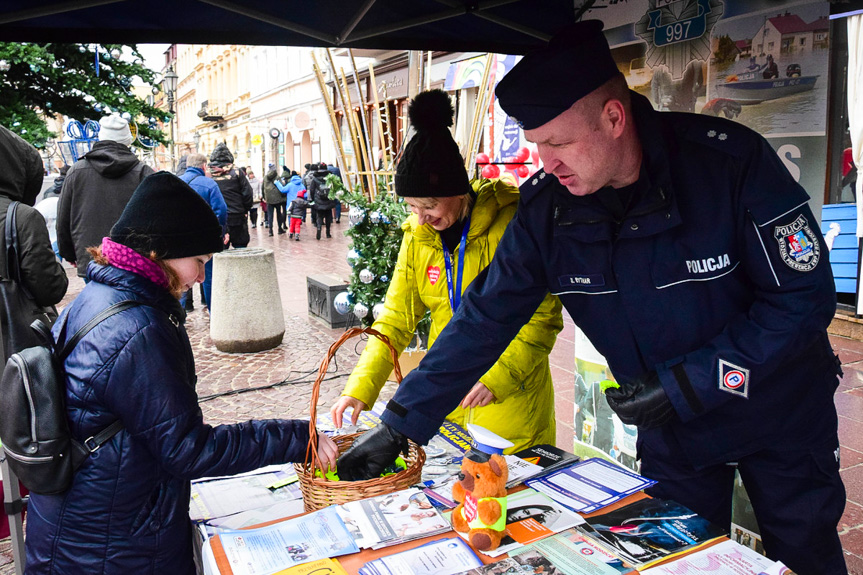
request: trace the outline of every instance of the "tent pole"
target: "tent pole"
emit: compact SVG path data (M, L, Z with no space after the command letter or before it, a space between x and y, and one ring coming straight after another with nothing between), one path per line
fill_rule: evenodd
M366 0L366 1L355 14L353 18L349 21L339 36L338 41L339 44L344 43L359 23L365 16L376 0Z
M304 26L288 20L276 17L272 14L253 9L246 6L240 5L224 0L199 0L199 1L234 13L304 35L323 42L329 45L337 45L338 39L336 36L324 33L312 28Z

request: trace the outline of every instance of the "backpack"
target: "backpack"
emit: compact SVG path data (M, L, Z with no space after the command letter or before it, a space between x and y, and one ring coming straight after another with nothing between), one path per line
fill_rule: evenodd
M69 430L65 405L65 360L80 340L97 325L115 314L143 303L127 300L110 306L91 319L58 349L48 328L41 320L34 321L32 327L44 344L20 350L9 358L0 381L0 437L10 468L30 491L40 494L54 494L64 492L71 484L74 473L92 452L97 450L124 427L119 419L97 434L88 438L82 443L72 438ZM67 315L62 320L57 345L64 339Z

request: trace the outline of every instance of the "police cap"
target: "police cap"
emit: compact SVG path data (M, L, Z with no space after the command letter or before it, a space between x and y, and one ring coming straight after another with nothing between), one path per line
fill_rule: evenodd
M496 88L496 95L504 111L525 129L535 129L548 122L571 107L575 102L601 86L620 72L612 57L608 43L602 31L603 23L598 20L587 20L570 25L555 34L547 47L527 54L505 75Z

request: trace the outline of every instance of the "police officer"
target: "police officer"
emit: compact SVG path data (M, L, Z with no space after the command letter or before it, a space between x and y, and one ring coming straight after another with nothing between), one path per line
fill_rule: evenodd
M739 470L754 507L767 553L798 573L847 573L836 527L844 509L845 493L839 474L837 416L833 400L840 368L825 331L835 312L835 290L827 256L805 191L795 182L764 138L740 124L705 115L655 112L646 99L628 89L611 56L600 21L584 21L557 34L545 49L526 55L498 85L496 93L504 110L524 125L526 139L536 143L545 168L523 186L518 214L505 234L490 266L466 290L460 309L419 367L408 375L388 405L380 425L361 438L337 463L341 478L372 477L403 448L406 436L422 444L432 438L443 418L495 360L548 292L558 295L572 317L608 361L620 388L606 392L608 402L623 422L638 425L642 474L659 482L649 493L682 503L717 524L729 528L735 465Z

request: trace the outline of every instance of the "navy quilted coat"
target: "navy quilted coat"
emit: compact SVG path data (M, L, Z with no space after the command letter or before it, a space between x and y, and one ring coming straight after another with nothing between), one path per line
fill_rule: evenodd
M195 390L196 377L191 347L183 323L185 316L179 304L166 290L131 272L91 263L87 274L92 280L66 311L68 335L73 333L101 310L124 299L136 299L149 305L128 309L104 321L85 336L67 359L67 409L72 435L81 441L95 434L119 418L126 427L90 457L78 471L70 490L58 496L32 495L28 508L26 541L27 574L173 574L194 574L192 535L189 517L190 479L240 473L271 464L302 460L308 440L308 422L277 420L265 420L213 427L204 423Z

